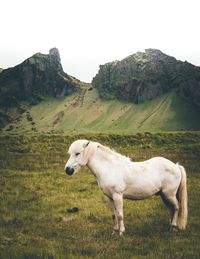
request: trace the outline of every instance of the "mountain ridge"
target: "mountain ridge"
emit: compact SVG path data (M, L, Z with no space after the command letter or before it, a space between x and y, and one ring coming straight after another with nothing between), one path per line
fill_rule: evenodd
M13 68L4 69L0 75L0 105L8 107L15 105L19 101L39 101L43 95L55 95L53 96L67 95L77 90L80 81L70 76L64 72L60 61L60 57L58 49L54 48L49 50L49 54L45 54L37 53L27 59Z
M63 70L58 49L54 48L47 54L37 53L15 67L3 70L0 74L0 127L3 131L22 132L66 132L70 133L77 132L83 132L130 133L138 131L165 131L188 130L200 130L199 104L200 68L186 62L182 62L155 49L148 49L143 52L138 52L120 61L110 62L100 66L99 72L90 84L84 83L74 77L67 74Z
M16 114L20 114L25 111L22 103L25 102L29 105L34 105L38 103L45 98L45 96L51 95L55 97L66 96L76 91L80 88L81 81L71 76L64 72L61 63L60 56L59 52L57 48L53 48L49 50L49 54L43 54L39 52L28 58L21 63L12 68L4 69L0 74L0 128L4 126L8 122L14 119L10 114L9 110L16 108Z
M125 58L120 61L114 61L101 65L97 74L92 81L93 86L98 89L100 97L107 100L115 99L137 103L145 102L170 91L175 89L178 95L188 99L200 109L200 67L195 66L187 62L178 61L173 57L167 55L156 49L146 49L145 52L138 52Z

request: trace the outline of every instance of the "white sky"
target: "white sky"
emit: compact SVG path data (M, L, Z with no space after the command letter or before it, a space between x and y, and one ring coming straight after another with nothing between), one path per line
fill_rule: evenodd
M44 53L48 53L49 49L56 46L60 52L62 64L65 72L83 81L90 82L97 72L99 65L118 59L121 59L138 51L144 51L145 48L157 48L165 53L175 57L180 60L187 61L200 66L200 0L83 0L0 0L0 67L5 68L17 65L30 56L38 52Z

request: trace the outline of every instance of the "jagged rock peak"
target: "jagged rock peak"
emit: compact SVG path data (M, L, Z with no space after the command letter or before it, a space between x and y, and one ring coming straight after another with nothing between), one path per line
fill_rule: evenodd
M154 59L156 61L165 60L167 59L169 61L176 62L177 60L173 57L164 53L161 51L157 49L149 48L147 49L145 49L145 53L150 59Z
M154 55L158 55L162 54L163 55L167 55L165 54L161 51L157 49L149 48L147 49L145 49L146 54Z
M50 57L56 59L59 63L60 61L60 57L59 50L56 48L51 48L49 51L49 55Z
M56 71L58 71L63 72L63 68L62 68L60 56L59 51L57 48L53 48L49 50L49 58L50 64L53 68L54 66L54 70L56 67Z

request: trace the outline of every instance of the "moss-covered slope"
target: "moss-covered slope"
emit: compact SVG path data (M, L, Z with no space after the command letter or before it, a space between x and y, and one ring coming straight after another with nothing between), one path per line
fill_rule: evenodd
M125 133L142 132L146 131L155 132L161 131L200 130L200 118L193 105L181 97L177 96L175 92L168 93L147 102L139 104L135 104L113 100L110 101L99 99L97 91L87 87L82 87L79 91L70 96L58 98L50 97L47 98L38 104L28 108L19 118L5 127L4 130L8 130L22 132L32 131L37 132L37 131L52 132L85 133Z

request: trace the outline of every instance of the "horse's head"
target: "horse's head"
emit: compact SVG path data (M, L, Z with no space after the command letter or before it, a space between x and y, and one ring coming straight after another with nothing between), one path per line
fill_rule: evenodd
M89 158L90 158L94 151L93 142L91 142L87 140L75 140L77 141L73 142L69 148L68 152L70 156L69 159L66 164L64 169L65 171L68 175L72 175L79 171L81 167L87 165Z

